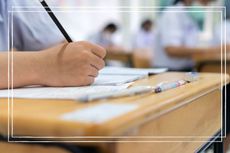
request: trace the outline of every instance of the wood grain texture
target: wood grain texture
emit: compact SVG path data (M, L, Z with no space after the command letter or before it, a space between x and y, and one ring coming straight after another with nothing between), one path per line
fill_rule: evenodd
M140 141L150 141L145 143L141 142L131 143L120 143L114 144L116 147L116 153L121 153L125 152L136 153L142 152L149 153L173 153L177 152L184 153L190 153L194 152L198 148L214 134L220 129L221 125L221 112L220 91L216 90L195 100L185 106L181 107L176 110L169 112L161 117L150 121L138 127L136 135L146 136L147 138L140 139ZM151 138L149 136L157 136ZM132 140L131 138L127 140Z

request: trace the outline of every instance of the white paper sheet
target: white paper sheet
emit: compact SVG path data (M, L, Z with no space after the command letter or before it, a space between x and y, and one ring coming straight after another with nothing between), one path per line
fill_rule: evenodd
M115 104L109 103L107 104L100 104L86 108L77 110L72 112L70 112L61 116L61 119L71 121L75 121L87 123L91 123L100 124L115 118L123 115L129 112L136 110L138 107L138 105L134 104Z
M140 68L130 68L118 67L108 66L104 68L98 73L101 74L105 74L109 75L107 74L114 75L142 75L157 74L165 72L169 69L165 68L148 68L144 69Z
M143 78L147 76L145 75L112 75L114 74L107 75L101 74L95 79L95 83L94 81L93 85L121 85L123 84L132 82Z
M111 91L118 91L122 89L124 89L128 87L128 84L124 84L126 85L116 86L96 86L76 87L66 87L62 88L46 87L33 87L21 88L9 90L9 97L17 98L40 99L71 99L76 100L81 97L85 95ZM8 90L0 90L0 98L7 98L8 96Z
M147 76L144 74L124 74L126 75L120 74L101 74L101 72L97 78L96 78L94 83L90 86L80 87L63 87L65 88L57 87L27 87L15 89L13 89L8 92L8 90L0 90L0 98L5 98L10 97L17 98L48 99L77 99L83 96L94 93L99 93L111 91L119 91L119 90L127 88L129 84L126 84L145 77ZM113 70L116 71L120 71L118 70Z

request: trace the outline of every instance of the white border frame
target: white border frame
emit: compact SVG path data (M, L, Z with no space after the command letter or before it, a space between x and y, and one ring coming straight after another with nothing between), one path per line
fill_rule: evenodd
M14 138L26 138L45 139L50 138L54 139L65 138L72 138L70 139L78 138L76 139L82 138L86 139L87 138L94 138L92 139L99 138L109 138L107 139L115 138L113 139L122 138L132 138L136 139L141 138L141 139L162 138L160 139L171 138L173 139L178 138L213 138L217 136L138 136L134 137L130 136L121 136L117 137L103 136L89 137L91 136L78 136L68 137L70 136L64 137L46 136L42 137L30 136L14 136L13 133L13 50L11 50L11 56L9 51L8 56L8 110L8 142L210 142L208 141L153 141L126 141L122 140L106 141L70 141L66 140L60 141L55 140L49 141L44 140L38 141L12 141L9 139ZM11 15L10 16L8 22L9 24L11 19L11 38L13 38L13 13L16 12L42 12L46 13L46 12L43 8L35 6L26 7L18 6L12 6L12 10L7 12ZM121 7L108 7L110 8L102 7L50 7L53 9L63 9L61 8L68 9L96 9L96 12L102 12L97 10L98 9L102 10L106 12L111 12L111 9L121 9L119 8L126 9L134 8L141 9L155 9L164 8L162 7L129 7L123 6ZM221 18L223 19L223 10L226 15L226 7L222 6L216 6L214 7L199 7L197 8L214 9L222 9L221 11L201 11L204 12L216 12L221 14ZM128 12L126 13L141 12L176 12L174 11L159 10L155 11L135 11L127 10L129 11L124 11L114 10L117 12ZM223 86L223 47L221 47L221 87L224 87ZM42 10L43 11L15 11L13 10L17 8L25 8L29 9L34 8L32 9L38 8ZM225 65L224 69L225 75L224 84L226 84L227 83L226 72L226 44L224 49L225 53L224 60ZM225 27L224 31L222 30L223 21L221 21L221 42L223 42L222 38L223 31L225 34L225 42L226 42L226 21L225 23ZM221 132L223 135L222 124L222 117L223 111L222 102L221 105ZM73 11L57 11L53 10L53 12L64 12L62 13L71 12L83 12L81 11L83 10ZM8 41L8 50L10 50L10 46L11 44L11 49L13 49L13 39L10 45L10 41ZM225 117L226 115L226 89L225 91ZM176 7L171 6L167 8L191 8L189 7ZM8 40L10 40L10 29L8 26ZM223 99L223 89L221 88L221 102ZM199 11L175 11L178 12L201 12ZM226 129L223 137L222 135L221 138L225 138L226 136ZM95 12L95 10L93 11L85 10L87 11L82 11L85 12ZM226 116L225 118L225 130L226 128ZM10 78L10 69L11 71L11 81ZM10 64L10 56L11 58L11 65ZM220 141L213 141L216 142L221 142L222 140ZM11 83L11 88L10 85L10 81ZM10 96L11 93L11 98Z

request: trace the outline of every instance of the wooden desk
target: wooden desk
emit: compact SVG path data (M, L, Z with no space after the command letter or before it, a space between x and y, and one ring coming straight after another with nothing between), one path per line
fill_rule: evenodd
M152 55L151 51L150 51L146 49L134 49L136 50L129 51L127 52L126 50L122 51L116 51L118 52L110 51L108 49L107 53L106 58L107 61L114 60L119 61L127 65L128 66L136 68L150 68L151 66Z
M106 138L90 138L84 137L84 139L56 138L50 138L47 140L65 140L110 141L110 143L98 143L94 142L80 143L76 144L81 145L98 146L102 152L113 153L149 153L188 153L196 151L198 149L217 132L221 129L221 94L220 90L221 79L219 74L210 74L206 73L201 75L198 81L170 90L157 94L148 94L102 101L98 101L90 103L81 103L69 100L32 100L14 99L13 112L13 118L14 136L40 136L38 137L60 136L110 136ZM139 107L135 110L104 123L100 124L80 123L82 122L60 120L60 116L66 113L79 109L101 104L102 103L129 104L134 104ZM144 79L136 82L135 85L155 85L160 82L166 80L171 81L183 78L184 73L174 73L170 72L153 76L148 79ZM7 99L0 99L0 133L7 136L8 110ZM151 142L129 142L132 141L155 141L155 143ZM119 143L118 141L128 141L125 143ZM190 142L188 141L200 141L198 142ZM43 140L38 138L38 140Z
M131 67L133 66L133 59L132 61L133 54L131 52L121 51L116 52L114 51L107 51L106 57L104 58L108 61L113 60L119 61L126 64Z
M153 54L152 50L146 49L136 49L134 50L133 51L133 67L138 68L150 68L152 67L151 62L153 59L153 55L151 54Z
M44 146L38 145L21 144L11 143L4 142L0 142L0 146L1 152L6 153L70 153L70 152L59 147Z
M221 73L221 54L219 53L211 53L206 52L202 53L194 53L193 58L193 59L196 63L197 70L200 72L208 72ZM226 71L229 75L230 73L230 52L227 52L226 57ZM222 55L223 73L224 73L225 60L225 56L224 54Z

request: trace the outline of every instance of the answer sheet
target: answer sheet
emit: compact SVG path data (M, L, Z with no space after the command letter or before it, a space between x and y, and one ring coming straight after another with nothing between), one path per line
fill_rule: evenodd
M0 90L0 98L5 98L9 97L16 98L35 99L67 99L76 100L81 97L86 95L91 94L106 92L111 91L119 91L119 90L127 88L129 85L130 84L124 84L126 85L116 86L95 86L75 87L29 87L15 89L7 90Z
M100 71L98 76L93 84L89 86L79 87L44 87L37 86L33 87L27 87L15 89L7 90L0 90L0 98L5 98L9 97L18 98L41 99L72 99L76 100L81 98L90 94L118 91L127 88L132 82L143 78L148 76L149 73L161 73L167 71L167 69L139 69L131 68L111 67L106 67Z

